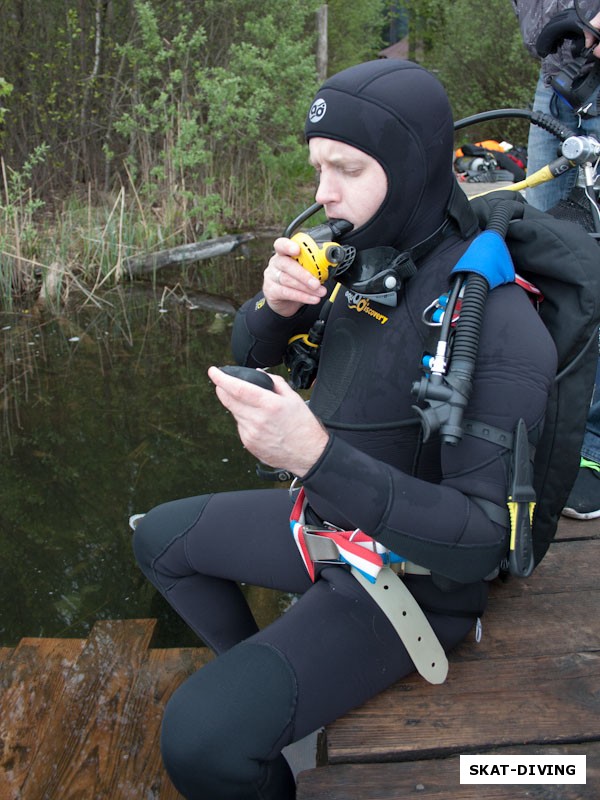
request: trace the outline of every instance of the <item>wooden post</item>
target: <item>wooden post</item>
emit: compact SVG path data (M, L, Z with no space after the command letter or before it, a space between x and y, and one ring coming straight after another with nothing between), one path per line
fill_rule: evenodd
M416 58L417 34L418 30L417 15L414 9L409 7L408 12L408 60L415 62Z
M324 4L317 9L317 48L316 59L317 75L321 83L327 78L328 54L328 4Z

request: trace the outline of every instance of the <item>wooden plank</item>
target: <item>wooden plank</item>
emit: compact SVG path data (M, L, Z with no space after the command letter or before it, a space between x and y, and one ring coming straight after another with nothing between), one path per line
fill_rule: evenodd
M127 800L131 798L160 797L160 800L175 800L181 797L170 782L162 764L159 745L160 729L164 707L172 693L185 679L204 665L213 657L207 648L183 648L177 649L152 650L140 668L134 684L120 715L120 723L112 738L110 748L111 760L100 777L96 795L116 800Z
M556 540L577 539L600 539L600 518L589 520L578 520L561 516L557 530L556 536Z
M0 647L0 698L10 682L12 681L13 668L10 663L12 657L15 649L10 647Z
M503 599L514 596L545 594L578 591L582 592L600 587L600 540L587 540L585 541L564 541L554 543L540 565L530 578L522 579L510 577L503 581L499 579L492 582L490 588L490 596L493 601L496 597Z
M516 657L523 655L558 655L562 653L600 650L600 541L564 541L555 545L531 578L525 580L510 578L505 582L495 581L491 587L488 609L483 616L483 639L477 645L471 636L452 653L451 660Z
M110 749L114 731L120 723L120 716L128 694L146 654L156 620L129 620L125 621L104 621L96 623L80 656L68 674L62 695L54 706L44 739L37 751L22 786L20 800L38 800L42 797L64 800L78 800L103 796L95 792L114 757Z
M297 800L397 800L401 798L417 797L423 800L494 800L597 800L600 783L600 742L586 742L567 746L530 746L488 751L478 750L478 754L488 753L500 755L587 755L587 781L586 785L550 784L460 785L459 756L444 759L384 764L336 765L305 771L298 776Z
M48 710L62 693L68 673L83 649L84 640L68 639L64 640L34 639L27 638L22 640L13 653L10 661L6 662L2 680L2 691L0 697L0 797L4 800L20 798L20 788L50 721Z
M508 598L504 602L495 597L489 610L482 618L482 640L477 644L472 634L450 654L451 670L453 664L460 660L471 659L501 659L525 656L556 655L600 650L600 589L579 592L530 596L526 595Z
M452 665L446 683L436 687L428 685L416 675L412 675L332 724L327 730L329 763L374 762L445 756L470 749L479 753L480 749L532 742L557 743L600 739L600 653L575 653L566 655L515 659L459 662Z

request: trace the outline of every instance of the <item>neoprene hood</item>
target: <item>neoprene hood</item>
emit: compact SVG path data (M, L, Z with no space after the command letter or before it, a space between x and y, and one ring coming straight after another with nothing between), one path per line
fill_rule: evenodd
M387 195L376 214L367 223L343 237L342 241L359 249L387 245L403 251L428 238L444 221L455 181L452 170L453 148L453 118L448 98L441 84L431 73L413 62L382 59L353 66L329 78L317 93L308 114L305 127L306 138L321 137L337 140L355 147L374 157L384 168L388 181Z

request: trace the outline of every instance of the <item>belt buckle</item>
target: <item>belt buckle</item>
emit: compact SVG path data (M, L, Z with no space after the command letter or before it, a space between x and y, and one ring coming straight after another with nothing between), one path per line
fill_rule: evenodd
M319 558L312 558L310 546L307 547L310 555L314 571L315 581L323 569L332 566L345 568L350 571L350 565L340 558L335 559ZM304 532L312 535L321 536L331 533L336 530L334 526L326 527L330 523L324 522L323 526L309 525L303 525Z
M315 580L318 578L322 571L328 567L344 567L349 571L351 566L340 558L339 558L334 561L327 559L316 559L312 562L315 573ZM317 525L304 525L304 529L305 533L313 533L318 536L327 533L331 533L336 529L332 527L328 529ZM326 525L329 523L323 523Z

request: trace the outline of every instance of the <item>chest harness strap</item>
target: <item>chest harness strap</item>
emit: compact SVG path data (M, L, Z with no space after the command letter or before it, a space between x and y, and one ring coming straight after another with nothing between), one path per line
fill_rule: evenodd
M307 504L304 490L300 489L290 517L291 531L310 578L314 583L322 567L336 565L345 566L386 615L401 639L418 672L430 683L439 684L445 681L448 670L448 661L443 649L423 611L400 577L405 574L416 574L429 575L430 571L396 555L360 530L344 531L324 522L322 528L306 524L305 515Z

